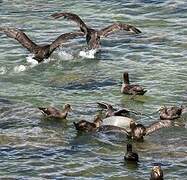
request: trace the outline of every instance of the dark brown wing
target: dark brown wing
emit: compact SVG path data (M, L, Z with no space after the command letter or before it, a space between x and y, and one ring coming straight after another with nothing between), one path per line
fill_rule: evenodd
M9 37L16 39L22 46L26 48L27 48L32 54L35 47L36 49L37 45L35 43L30 40L30 39L25 33L18 29L13 28L3 27L1 28L0 26L0 31L2 31Z
M37 107L42 111L44 111L42 112L49 116L59 116L60 114L60 110L59 110L54 107L42 108L44 107Z
M132 85L134 84L130 85L129 86L129 92L131 92L133 94L137 95L138 94L142 94L142 95L148 91L146 90L142 87L138 85Z
M108 109L108 103L102 102L97 102L98 106L103 109Z
M50 46L50 53L54 51L57 47L61 46L62 44L66 42L70 39L73 39L79 36L84 36L84 33L82 32L69 32L71 33L66 33L61 35L53 42L52 43Z
M123 115L128 113L131 112L131 111L125 108L118 110L114 112L114 115L117 116L123 116Z
M117 109L113 108L113 106L111 104L103 102L97 102L98 106L103 109L111 109L115 111Z
M87 34L87 27L86 25L78 15L71 13L63 12L65 13L55 13L51 15L52 17L56 19L62 17L65 19L71 20L77 23L81 30L82 31L86 34Z
M153 133L155 131L160 130L158 129L170 127L172 126L172 121L168 120L162 120L157 122L156 122L152 124L146 128L146 135Z
M123 30L133 32L137 34L141 33L141 31L135 27L131 25L120 23L116 23L114 24L113 24L105 28L100 30L99 32L100 36L106 37L107 36L118 31Z

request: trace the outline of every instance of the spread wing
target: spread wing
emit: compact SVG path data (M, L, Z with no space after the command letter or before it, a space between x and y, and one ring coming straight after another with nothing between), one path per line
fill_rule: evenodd
M65 19L71 20L77 23L83 33L84 32L86 35L87 31L87 27L85 23L83 21L78 15L71 13L63 12L65 13L55 13L51 15L52 17L56 19L62 17Z
M28 49L31 53L33 52L34 48L36 48L37 45L32 41L30 39L25 33L18 29L5 27L0 27L0 31L4 32L7 36L15 39L24 47Z
M101 37L102 36L105 37L109 35L118 31L123 30L133 32L137 34L141 33L141 31L135 27L131 25L127 24L120 23L116 23L114 24L113 24L103 29L102 28L99 32Z
M168 120L161 120L152 124L146 128L146 135L153 133L153 132L158 130L162 128L167 128L172 126L172 121Z
M53 52L56 48L60 46L64 43L68 41L69 39L73 39L79 36L84 36L84 33L82 32L69 32L71 33L66 33L61 35L53 42L52 43L50 46L50 52Z

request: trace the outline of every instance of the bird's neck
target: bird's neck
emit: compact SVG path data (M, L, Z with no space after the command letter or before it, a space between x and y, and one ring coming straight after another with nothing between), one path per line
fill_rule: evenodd
M130 84L129 77L130 76L126 73L124 73L123 76L123 80L125 84Z
M132 146L128 144L127 147L127 152L132 152Z

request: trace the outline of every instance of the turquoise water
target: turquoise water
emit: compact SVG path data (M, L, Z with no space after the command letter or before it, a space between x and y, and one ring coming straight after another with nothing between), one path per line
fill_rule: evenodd
M187 45L186 41L187 23L187 3L183 0L177 2L172 0L162 1L119 1L115 0L109 1L82 1L67 1L53 0L45 2L38 0L25 1L19 0L15 1L0 1L0 18L1 26L17 27L24 30L34 41L42 44L50 42L60 34L78 29L75 24L61 19L55 20L50 17L51 13L67 11L80 15L87 24L96 28L102 28L117 21L132 24L141 29L142 34L136 35L121 32L102 40L102 49L95 59L79 57L79 52L86 47L84 38L77 39L66 43L65 47L55 52L49 62L32 67L27 64L26 59L29 53L15 41L0 33L0 145L0 155L1 159L0 168L0 177L5 177L21 179L118 179L148 179L150 174L150 168L157 163L161 164L164 171L165 179L185 179L187 175L187 146L186 117L181 118L180 122L183 126L160 130L145 138L145 142L133 144L135 150L139 153L140 161L137 167L130 167L124 164L123 159L126 149L127 137L120 135L90 134L78 135L73 126L73 122L82 119L92 120L98 112L96 102L105 101L121 107L128 107L147 114L153 113L162 105L186 105L187 95ZM66 103L71 104L73 109L65 122L46 121L36 107L52 105L61 108ZM120 86L122 82L122 74L125 70L129 72L131 82L143 85L149 91L142 97L138 97L133 100L127 96L120 94ZM137 121L147 125L153 122L158 118L158 114L154 113L151 119L147 117L136 117ZM20 71L20 65L25 65L26 71Z

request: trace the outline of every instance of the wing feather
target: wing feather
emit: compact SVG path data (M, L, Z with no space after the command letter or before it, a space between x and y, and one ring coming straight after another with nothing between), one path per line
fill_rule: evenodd
M65 19L75 21L73 22L77 23L81 30L82 31L86 34L87 32L87 26L79 16L75 14L71 13L63 12L65 13L55 13L51 15L52 17L56 19L62 17Z
M146 135L153 133L153 132L158 130L162 128L167 128L172 126L172 121L168 120L161 120L152 124L146 128Z
M84 33L82 32L69 32L71 33L67 33L60 35L55 41L54 40L50 46L50 53L54 51L57 47L61 46L62 44L66 42L70 39L73 39L79 36L84 36Z
M102 36L105 37L109 35L118 31L123 30L133 32L137 34L141 33L141 31L135 27L131 25L127 24L120 23L116 23L114 24L113 24L103 29L102 28L99 32L101 37Z
M27 48L32 54L34 50L37 46L25 33L20 30L15 28L1 27L0 26L0 31L2 31L9 37L16 39L22 46L26 48Z

